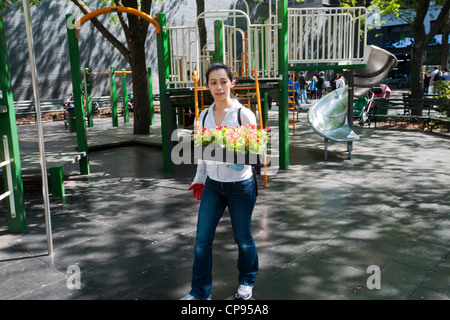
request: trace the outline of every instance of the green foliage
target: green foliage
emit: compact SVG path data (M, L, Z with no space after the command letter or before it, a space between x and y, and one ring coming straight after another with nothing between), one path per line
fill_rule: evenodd
M381 14L389 20L395 19L397 18L402 20L407 23L411 24L414 22L414 18L419 7L419 2L422 2L426 0L392 0L388 1L382 0L372 0L370 5L380 8ZM437 0L435 1L430 1L430 5L429 9L437 9L444 4L445 0ZM430 13L431 19L436 19L438 16L432 17Z
M442 80L438 81L434 84L434 85L437 90L439 90L439 98L446 99L450 99L450 81Z
M20 6L22 9L23 5L23 1L21 0L0 0L1 2L1 8L6 9L10 9L12 5L13 6ZM42 0L29 0L29 3L34 6L39 6Z
M434 86L439 95L438 98L441 99L447 99L447 101L450 101L450 81L442 80L435 82ZM450 115L450 106L447 102L446 104L440 105L440 111L445 114L448 118Z

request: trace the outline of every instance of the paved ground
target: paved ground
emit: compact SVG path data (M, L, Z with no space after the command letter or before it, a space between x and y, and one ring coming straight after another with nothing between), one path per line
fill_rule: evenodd
M450 222L449 137L419 132L355 128L362 140L355 143L351 161L347 159L345 144L329 143L328 161L324 161L322 139L314 133L302 113L295 136L291 137L290 168L269 176L267 188L261 187L253 219L253 233L260 257L260 270L254 292L257 299L329 299L333 300L392 299L450 299ZM0 210L0 299L177 299L189 292L198 202L187 190L195 171L194 165L177 165L174 173L163 173L161 149L148 145L129 145L90 152L91 176L80 176L77 163L66 169L66 198L51 198L51 207L54 254L48 257L47 250L42 197L38 179L27 178L25 182L28 227L25 233L18 235L7 234L3 204ZM213 299L231 299L237 287L237 253L227 212L218 226L214 247ZM61 123L45 123L47 151L71 135ZM81 289L69 289L68 285L75 283L71 272L75 266L80 269ZM26 149L24 139L32 126L20 126L21 148ZM270 111L271 125L275 126L276 112ZM128 129L121 122L119 131L123 137ZM99 125L110 126L110 120L96 120ZM381 268L379 279L369 268ZM159 134L155 125L150 136ZM380 284L380 289L370 288L372 284Z

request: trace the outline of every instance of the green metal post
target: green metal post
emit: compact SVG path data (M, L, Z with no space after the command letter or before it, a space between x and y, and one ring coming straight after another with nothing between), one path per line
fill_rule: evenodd
M126 75L124 72L122 75L122 89L123 105L124 121L125 123L129 122L129 116L128 99L127 86ZM127 71L124 69L122 69L122 71Z
M217 20L215 21L214 22L214 30L215 50L214 58L215 62L223 62L223 27L222 20Z
M288 4L288 0L278 0L278 10L277 14L278 18L278 23L282 26L278 32L278 46L279 72L282 78L278 83L279 117L279 165L280 169L288 169L289 165L289 129L288 106L288 27L287 22Z
M267 127L268 125L268 119L269 101L269 95L268 91L264 91L263 94L264 99L263 112L263 123L264 127Z
M49 168L50 172L51 188L53 197L64 197L65 195L64 179L63 170L63 166L55 166Z
M118 121L117 100L117 90L115 74L115 68L112 66L110 66L109 80L110 84L111 99L112 119L112 123L113 127L118 127Z
M85 112L83 103L81 71L79 48L77 31L74 25L74 18L73 14L67 14L66 19L67 33L68 37L69 53L72 81L74 102L75 106L77 134L77 148L79 152L85 152L86 156L80 159L80 173L88 175L90 172L87 137L85 118Z
M172 123L173 111L170 105L170 100L166 94L167 87L166 83L169 73L169 50L168 31L163 29L166 25L166 18L164 13L158 13L156 18L160 26L161 32L157 36L157 47L159 80L160 98L162 145L163 155L163 164L165 172L173 172L174 166L171 157L171 153L173 145L171 139L173 125Z
M149 92L149 98L150 116L150 124L153 125L155 124L154 115L153 93L152 84L152 70L149 66L147 69L148 82Z
M26 217L24 201L24 192L21 171L21 160L20 156L18 134L17 130L13 96L12 92L11 81L7 51L7 46L1 7L0 8L0 138L5 134L8 138L8 145L10 157L15 160L11 163L11 171L14 196L15 218L11 213L11 209L8 201L6 201L7 205L8 226L11 233L20 233L26 230ZM7 186L6 173L5 169L3 175L5 182L5 186ZM5 159L0 159L1 162Z
M90 75L88 74L89 70L88 68L85 68L84 76L85 94L85 98L87 110L88 127L93 127L93 114L92 101L92 97L90 79Z
M266 53L266 28L263 28L262 33L261 33L259 38L260 48L260 59L261 63L263 66L263 72L265 75L266 69L266 58L267 60ZM264 24L267 19L265 18L260 18L259 21L260 24Z

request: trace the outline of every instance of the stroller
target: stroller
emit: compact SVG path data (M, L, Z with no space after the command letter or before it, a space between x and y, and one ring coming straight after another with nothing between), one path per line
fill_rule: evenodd
M359 119L359 123L362 128L366 122L370 128L370 115L375 114L374 105L374 99L384 98L387 91L383 92L382 88L378 87L375 87L370 90L368 94L355 100L353 104L353 115L354 119Z

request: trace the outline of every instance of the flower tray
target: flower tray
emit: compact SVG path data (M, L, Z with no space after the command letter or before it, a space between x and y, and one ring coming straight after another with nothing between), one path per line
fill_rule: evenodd
M244 154L245 153L238 153L221 148L221 147L210 144L206 146L194 146L194 158L203 160L207 160L228 163L240 164L251 165L260 165L261 163L262 154L257 154L248 152Z

